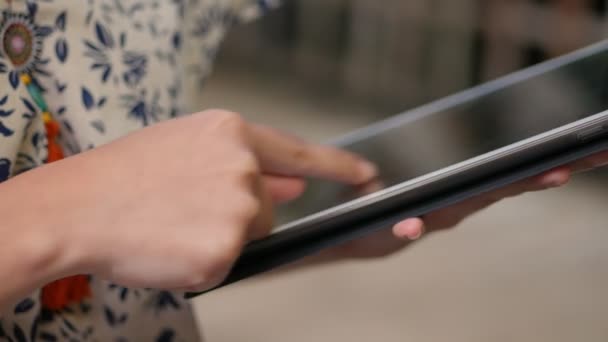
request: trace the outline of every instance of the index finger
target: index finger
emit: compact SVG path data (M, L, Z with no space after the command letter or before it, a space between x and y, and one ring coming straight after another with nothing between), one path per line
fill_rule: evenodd
M313 177L353 184L362 184L371 180L377 175L377 169L373 164L350 152L333 147L308 143L282 133L268 127L252 125L250 133L254 149L263 173L293 177Z

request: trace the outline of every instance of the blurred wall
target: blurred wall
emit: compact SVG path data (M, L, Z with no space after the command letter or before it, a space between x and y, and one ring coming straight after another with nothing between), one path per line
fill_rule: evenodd
M388 113L411 107L581 47L606 37L606 0L387 0L379 1L357 0L287 0L283 8L254 24L236 29L222 50L219 67L238 68L251 72L290 75L323 95L342 94L363 105L368 105Z

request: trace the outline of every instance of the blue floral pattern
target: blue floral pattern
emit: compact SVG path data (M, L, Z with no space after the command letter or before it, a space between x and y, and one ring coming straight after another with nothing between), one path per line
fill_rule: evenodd
M201 86L209 73L219 45L226 32L235 24L252 19L277 4L276 0L63 0L0 0L0 182L44 164L47 144L41 114L30 98L19 76L24 72L31 74L33 82L41 88L50 108L61 127L61 143L69 156L95 147L153 123L196 111L196 102ZM94 295L92 299L57 312L40 307L38 291L24 298L7 314L0 317L0 341L198 341L199 337L189 304L179 294L148 289L130 289L90 276ZM8 27L17 24L28 29L32 38L32 53L18 63L2 38Z

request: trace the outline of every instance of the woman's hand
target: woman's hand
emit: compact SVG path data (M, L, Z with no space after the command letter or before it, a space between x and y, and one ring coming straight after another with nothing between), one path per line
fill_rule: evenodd
M328 251L323 259L340 257L357 258L383 257L399 251L412 241L421 238L424 233L452 228L468 217L504 199L514 197L529 192L540 191L565 185L573 174L601 167L608 164L608 152L602 152L564 167L559 168L536 177L513 184L502 189L490 192L419 218L408 219L394 226L392 230L382 231Z
M222 111L209 111L184 118L158 124L96 149L25 173L0 185L1 217L12 226L2 230L3 238L33 236L41 243L28 242L22 247L34 253L41 246L51 250L29 264L45 274L35 278L39 283L28 283L31 290L51 280L75 274L93 274L125 286L185 290L203 290L218 284L225 276L247 242L266 236L272 227L273 202L288 200L299 195L304 187L302 177L319 177L352 184L366 183L377 174L374 166L352 154L332 148L308 144L265 127L249 124L236 114ZM0 271L21 269L12 264L3 268L1 263L21 263L13 257L0 261ZM24 219L24 212L15 202L25 204L31 217ZM7 279L8 274L2 274L1 279Z

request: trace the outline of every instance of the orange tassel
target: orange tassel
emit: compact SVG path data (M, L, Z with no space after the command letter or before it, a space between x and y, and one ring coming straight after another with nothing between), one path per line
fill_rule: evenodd
M57 138L59 134L59 126L57 122L53 120L49 120L48 122L45 122L45 126L47 134L48 148L48 156L47 163L48 163L60 160L64 158L64 155L60 145L57 142Z
M92 295L89 283L88 277L84 275L78 275L55 281L47 285L42 289L41 298L42 304L44 308L52 310L60 310L64 309L71 304L78 303Z
M52 310L60 310L64 309L71 304L82 302L86 298L91 297L92 293L89 283L88 277L84 275L78 275L54 281L42 288L41 295L41 301L44 308ZM59 124L51 118L49 113L42 113L44 118L48 144L48 163L63 159L64 155L62 150L56 139L59 134Z

